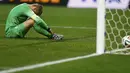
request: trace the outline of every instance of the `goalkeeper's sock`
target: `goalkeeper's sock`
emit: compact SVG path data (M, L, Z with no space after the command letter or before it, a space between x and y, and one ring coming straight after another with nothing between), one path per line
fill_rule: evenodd
M46 36L51 39L53 35L54 34L52 34L40 26L36 24L35 23L33 27L35 31L41 34Z
M47 31L52 34L54 34L54 32L51 32L53 31L49 28L48 27Z

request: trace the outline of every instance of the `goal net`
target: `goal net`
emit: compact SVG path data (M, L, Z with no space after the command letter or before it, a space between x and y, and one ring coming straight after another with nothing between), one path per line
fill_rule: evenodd
M129 6L128 6L124 8L116 8L112 9L114 8L108 8L106 5L105 8L106 6L105 11L105 23L104 21L105 25L105 35L104 39L105 43L104 48L105 46L105 52L107 53L118 54L129 55L130 53L130 48L125 48L122 44L122 38L127 35L130 35L130 11ZM119 4L121 0L117 0L115 1L119 1ZM129 0L125 0L123 1L127 1L127 4Z

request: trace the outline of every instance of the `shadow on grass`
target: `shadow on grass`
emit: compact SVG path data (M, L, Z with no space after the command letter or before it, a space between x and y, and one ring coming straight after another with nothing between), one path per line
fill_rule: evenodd
M12 43L22 42L20 43L22 44L17 44L7 45L9 46L5 48L11 47L10 48L24 47L32 47L38 45L44 44L48 44L57 43L55 42L60 43L69 42L73 41L76 42L80 42L77 40L83 41L88 39L88 37L79 37L69 38L65 38L62 40L57 41L55 40L51 40L47 38L33 37L19 38L10 38L0 37L0 39L4 40L2 41L7 41L8 40L12 41ZM29 41L28 40L33 42L29 43L31 42L28 43L24 43L27 42ZM37 41L35 42L32 41ZM25 40L25 41L24 42L24 40ZM5 44L6 44L6 43L5 42Z
M22 40L37 40L42 41L46 40L44 41L55 42L67 42L80 40L90 39L87 37L78 37L68 38L64 38L61 40L56 40L45 38L33 37L25 37L27 38L22 38Z
M18 41L23 40L21 41L27 40L34 41L38 40L37 41L41 42L41 41L46 43L49 42L67 42L80 40L84 40L95 39L95 37L91 38L87 37L78 37L68 38L64 38L61 40L55 40L46 38L38 37L32 37L18 38L12 38L0 37L1 40L6 40L4 41L9 40Z

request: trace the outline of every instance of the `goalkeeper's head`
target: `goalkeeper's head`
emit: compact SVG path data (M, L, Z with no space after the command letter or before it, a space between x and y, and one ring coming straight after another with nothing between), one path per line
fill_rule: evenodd
M33 11L33 12L39 16L42 14L43 10L43 6L41 4L35 3L34 4L30 4L30 6Z

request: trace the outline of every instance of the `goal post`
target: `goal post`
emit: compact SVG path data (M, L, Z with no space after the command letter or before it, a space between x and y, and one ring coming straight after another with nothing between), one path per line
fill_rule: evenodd
M109 53L113 53L117 52L116 53L120 51L120 53L124 53L124 51L126 55L126 52L130 52L128 48L124 48L121 41L122 41L122 38L127 35L130 35L130 9L129 10L128 6L130 7L130 5L127 5L130 3L130 0L69 0L68 4L66 5L70 8L97 8L97 23L96 40L96 53L99 54ZM126 50L128 51L125 51Z
M122 44L122 38L127 35L130 35L130 9L128 8L129 4L129 0L97 0L97 27L96 44L96 53L99 54L107 53L118 54L130 54L130 48L125 48ZM111 5L107 3L107 1L109 2L113 1L113 6L111 6Z
M104 36L105 32L105 9L106 11L105 6L105 0L98 0L97 5L98 3L97 8L97 33L96 40L97 38L96 43L96 53L99 54L103 54L105 49L105 34Z

